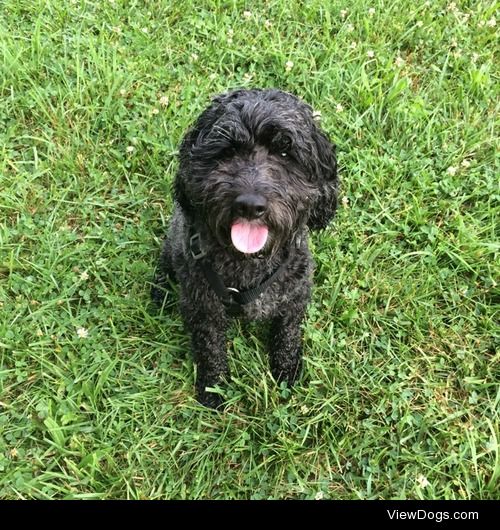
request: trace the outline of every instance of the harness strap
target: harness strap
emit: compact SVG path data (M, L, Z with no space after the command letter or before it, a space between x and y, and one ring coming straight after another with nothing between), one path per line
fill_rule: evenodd
M233 287L226 287L221 278L213 269L206 258L206 252L203 250L199 233L197 233L190 237L190 251L193 259L199 263L206 279L225 307L229 315L235 316L241 314L245 305L255 300L283 274L293 255L291 251L287 257L268 278L258 285L245 291L240 291ZM296 247L292 245L292 250Z

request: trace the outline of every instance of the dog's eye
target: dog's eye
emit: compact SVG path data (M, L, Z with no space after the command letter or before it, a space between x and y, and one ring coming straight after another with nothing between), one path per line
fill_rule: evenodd
M221 150L224 155L233 155L236 150L236 148L234 145L230 145L228 146L222 147L222 149Z
M221 147L220 153L219 153L221 156L229 158L234 156L240 147L237 143L233 142L233 143Z
M280 135L275 136L273 143L272 141L274 151L279 154L283 157L289 157L292 145L291 139L286 135Z

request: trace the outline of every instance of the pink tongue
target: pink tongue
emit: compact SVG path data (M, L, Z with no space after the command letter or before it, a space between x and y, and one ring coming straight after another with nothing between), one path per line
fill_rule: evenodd
M248 254L257 252L263 248L267 240L268 234L268 228L264 225L254 223L247 221L240 221L233 224L231 228L231 239L233 244L238 251Z

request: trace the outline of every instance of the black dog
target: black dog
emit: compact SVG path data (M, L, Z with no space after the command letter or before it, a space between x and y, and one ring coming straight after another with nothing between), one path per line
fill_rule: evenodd
M229 376L225 335L229 318L234 315L252 319L271 319L270 363L275 380L292 384L301 371L301 325L310 298L313 263L308 246L308 229L323 229L334 215L337 201L337 178L335 148L314 121L311 107L290 94L277 90L235 90L216 97L184 138L180 150L180 165L175 181L175 207L169 233L164 243L152 296L162 302L167 277L180 281L181 309L185 324L192 337L192 347L197 368L197 394L200 402L213 408L221 404L221 396L208 390Z

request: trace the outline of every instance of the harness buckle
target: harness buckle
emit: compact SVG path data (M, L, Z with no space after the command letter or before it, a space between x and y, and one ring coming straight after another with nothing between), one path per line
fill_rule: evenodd
M238 298L240 292L237 288L231 287L227 287L226 289L228 297L223 302L224 305L228 314L232 316L238 316L242 314L243 308L241 302Z
M206 254L202 247L199 233L197 233L190 237L190 251L192 256L195 261L202 259Z

